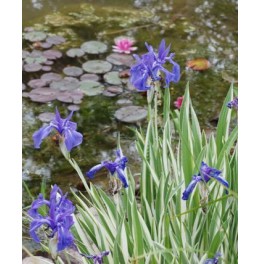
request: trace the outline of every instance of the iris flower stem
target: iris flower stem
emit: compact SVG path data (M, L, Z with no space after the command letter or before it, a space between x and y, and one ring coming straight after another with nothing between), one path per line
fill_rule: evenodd
M156 146L158 150L158 120L157 116L158 110L157 112L158 104L158 97L160 86L160 84L158 80L155 85L154 103L154 127L155 125L154 129L156 145Z
M62 153L65 158L71 165L77 173L81 180L86 190L89 194L91 193L90 188L88 186L84 176L80 168L77 163L74 159L70 158L70 152L68 152L66 148L64 142L60 143L60 149Z

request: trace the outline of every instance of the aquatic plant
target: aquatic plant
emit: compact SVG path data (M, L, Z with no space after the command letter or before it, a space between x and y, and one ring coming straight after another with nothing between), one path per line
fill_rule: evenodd
M105 167L110 173L112 177L115 173L116 172L118 177L122 183L124 188L127 188L128 186L127 178L124 172L125 168L126 168L126 164L128 160L122 153L121 149L117 149L119 150L116 150L116 158L114 162L112 161L102 161L101 164L99 164L91 168L86 174L89 178L93 178L96 173L102 168Z
M74 224L72 215L75 209L71 201L66 198L67 194L63 195L61 189L56 185L54 185L50 193L50 200L44 199L43 195L39 194L38 198L33 202L28 212L29 215L32 219L30 226L30 235L36 243L40 243L40 240L36 232L42 225L46 225L52 232L48 234L48 238L53 240L58 252L63 250L67 247L71 246L74 242L74 238L69 228ZM50 208L47 215L43 215L39 213L38 209L44 205Z
M185 200L187 200L194 189L197 183L201 182L206 183L212 179L210 178L212 178L218 181L222 184L227 188L229 188L229 185L227 181L222 177L220 175L222 172L214 168L209 167L207 164L202 161L199 174L193 176L191 181L186 189L183 193L182 199Z
M160 44L156 53L152 46L145 43L148 50L148 52L144 54L140 57L135 54L133 55L137 61L135 65L132 66L130 71L131 75L130 80L134 87L135 87L139 90L144 91L149 89L154 86L155 86L155 82L161 80L165 81L165 87L169 87L170 82L178 83L180 76L180 67L172 58L174 57L174 53L169 53L170 49L170 45L166 48L165 40L163 39ZM168 71L163 65L167 62L172 63L172 72ZM165 76L164 78L161 76L162 72Z
M60 141L60 143L64 142L67 149L70 152L72 148L77 146L81 144L83 139L83 138L82 134L76 131L78 125L74 122L69 121L74 113L72 111L67 118L63 119L61 117L59 112L57 108L56 109L55 118L51 121L49 125L45 125L38 130L33 134L34 146L36 148L40 148L43 139L48 136L54 130L58 132L58 136Z
M133 51L137 50L137 47L133 47L135 40L132 38L124 36L121 36L114 39L115 45L111 46L113 47L113 52L115 52L129 54Z

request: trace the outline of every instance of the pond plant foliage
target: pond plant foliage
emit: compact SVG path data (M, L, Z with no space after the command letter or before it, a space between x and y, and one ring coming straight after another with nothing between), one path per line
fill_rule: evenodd
M40 143L53 129L57 130L61 152L78 174L88 195L70 189L76 201L74 206L55 184L52 188L49 202L40 194L25 214L30 221L30 234L36 242L40 242L45 250L50 253L55 263L70 263L70 255L63 259L59 253L72 247L81 257L81 263L150 263L154 264L163 263L181 264L194 263L237 263L238 255L237 245L238 237L238 202L237 198L238 182L237 176L238 160L237 140L238 130L237 125L231 126L232 111L236 111L238 101L235 103L233 82L229 89L220 112L216 131L207 136L205 131L201 129L190 96L188 83L179 109L172 110L169 84L178 82L180 77L180 66L173 60L174 55L163 39L157 50L146 43L148 52L140 56L135 56L136 62L131 69L131 82L138 90L147 91L147 128L135 128L136 147L142 162L141 170L135 183L134 177L128 166L127 159L121 151L119 138L115 161L104 161L83 173L76 161L70 154L70 150L81 143L80 132L76 131L76 123L70 121L72 113L66 119L62 119L57 109L54 121L34 134L36 147L40 147ZM116 191L111 196L87 181L88 177L93 178L96 172L104 167L108 169L111 182ZM172 66L170 71L165 68L166 62ZM45 210L37 211L42 205ZM41 236L36 235L36 229Z

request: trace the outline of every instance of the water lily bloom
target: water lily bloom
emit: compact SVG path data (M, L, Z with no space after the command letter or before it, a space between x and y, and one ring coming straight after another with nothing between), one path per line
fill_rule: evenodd
M218 181L223 185L228 188L229 186L228 182L222 177L221 178L221 174L222 172L214 168L209 167L207 164L202 161L199 174L197 175L193 175L191 181L183 193L182 199L184 200L188 200L189 197L198 182L202 182L206 183L212 179L213 178Z
M104 251L99 254L97 255L88 255L80 253L83 256L89 259L93 259L93 263L96 264L102 264L103 262L103 257L109 255L110 251Z
M137 47L132 47L135 42L136 41L132 38L124 36L122 36L114 39L115 45L111 46L113 47L113 51L115 52L129 54L133 51L137 49Z
M123 184L124 189L125 188L129 187L128 186L127 178L124 172L125 167L126 169L126 164L128 160L122 153L123 152L119 149L117 150L116 151L116 158L114 162L112 161L102 161L101 164L99 164L91 168L86 174L89 178L93 178L96 173L102 168L105 167L110 173L113 176L116 171L118 177Z
M183 97L178 97L176 101L175 100L174 104L179 110L181 108L184 97L182 96Z
M76 131L77 127L77 123L69 121L73 114L73 110L66 119L62 119L59 112L57 108L56 109L56 113L54 118L50 123L49 125L45 125L33 134L34 146L36 148L40 148L43 139L49 135L53 130L57 131L60 139L63 140L65 144L68 151L70 152L72 148L81 144L83 139L83 138L82 134Z
M233 108L238 109L238 97L235 97L233 100L227 103L227 107L231 109Z
M165 40L163 39L160 44L158 48L158 52L155 52L152 46L145 43L148 50L148 52L144 54L140 57L135 54L133 55L136 60L136 64L132 66L130 71L131 75L130 80L134 87L135 87L139 90L144 91L149 89L153 86L155 82L162 79L162 73L164 74L165 86L167 88L171 82L177 83L180 78L180 67L174 60L173 62L174 53L169 53L170 49L170 45L166 48ZM163 67L163 65L168 62L172 65L172 70L170 71Z
M208 259L203 263L205 264L218 264L218 260L220 256L221 258L221 253L220 252L216 253L217 254L213 257L215 258Z
M43 225L49 227L51 231L50 238L56 237L58 242L57 243L57 251L60 251L73 244L74 238L70 230L71 226L74 224L72 215L75 209L71 201L66 198L67 194L63 195L61 189L56 185L54 185L50 194L50 200L45 200L42 194L39 194L38 198L32 203L31 207L28 211L28 214L32 217L32 221L30 225L30 235L36 243L40 243L40 240L36 233L37 230ZM38 212L38 209L45 204L49 208L47 216L44 216Z

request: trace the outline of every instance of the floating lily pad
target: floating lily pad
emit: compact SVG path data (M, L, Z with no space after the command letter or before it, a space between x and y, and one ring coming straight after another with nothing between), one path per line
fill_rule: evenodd
M104 91L104 87L101 83L94 81L81 81L81 83L79 89L85 94L89 96L94 96L100 94Z
M66 53L67 56L73 58L78 57L82 57L85 53L82 49L78 48L73 48L69 49Z
M74 90L75 91L67 91L58 93L56 98L58 98L56 99L62 102L69 103L74 103L79 101L84 97L84 93L82 91L78 91Z
M53 120L55 116L55 114L51 112L44 112L46 113L41 113L38 117L38 119L42 121L43 122L49 122Z
M187 62L186 65L187 67L197 71L202 71L207 69L210 68L211 64L210 63L207 59L201 58L196 58L198 59L194 59Z
M114 117L120 121L128 123L135 123L144 120L147 116L147 110L144 108L140 106L128 106L118 109L115 113Z
M89 54L98 54L103 53L107 51L107 45L99 41L89 41L87 42L86 42L81 45L81 49L85 52Z
M99 81L100 77L98 75L94 74L83 74L80 78L81 81L85 80L98 81Z
M66 40L65 38L61 36L55 35L56 36L51 36L46 39L46 43L47 42L54 45L58 45L65 42Z
M126 99L119 99L116 103L117 105L124 106L129 106L133 104L134 103L130 100Z
M25 90L26 88L26 86L23 82L22 84L22 90Z
M119 72L115 71L110 72L106 73L103 77L105 81L106 82L113 85L120 85L122 83L120 78L119 77Z
M25 50L22 50L22 58L24 59L31 54L30 53L30 52Z
M73 111L79 111L80 109L81 108L77 105L69 105L67 108L68 110Z
M128 89L126 90L133 91L137 91L137 90L132 84L129 80L128 80L126 88Z
M102 74L107 72L111 70L112 68L112 64L108 62L100 60L90 60L92 61L88 61L82 65L82 67L86 72L98 74Z
M60 51L54 50L47 50L43 52L43 56L50 60L52 60L57 59L62 57L62 53Z
M70 67L66 67L63 69L63 73L68 76L79 76L83 74L83 70L81 68L74 66L68 66Z
M107 97L113 97L117 96L117 94L109 92L108 90L104 90L102 94Z
M41 70L42 69L42 65L33 63L31 64L25 64L24 67L24 71L29 72L36 72Z
M46 73L41 76L41 79L47 82L47 84L51 83L53 81L58 81L62 80L62 76L59 74L51 72L52 73Z
M107 61L115 65L122 66L122 65L127 66L129 67L135 63L135 62L134 58L130 55L114 53L111 54L106 57L106 59Z
M107 86L107 91L115 94L121 94L123 92L123 88L118 86L109 86L108 88Z
M33 32L28 32L24 34L24 38L27 40L32 41L30 42L42 41L46 38L46 34L43 32L31 31Z
M57 91L53 89L47 88L37 88L33 90L32 90L29 94L30 99L35 102L39 102L44 103L49 102L55 100L57 95Z
M28 54L24 60L27 64L41 64L46 62L47 60L47 58L43 56L41 51L34 50L29 54Z
M52 47L53 45L53 44L46 42L40 42L40 47L46 49L48 49Z
M47 84L48 83L44 80L42 79L32 79L34 80L30 80L28 83L28 86L34 89L46 86Z
M49 66L42 66L42 70L45 71L51 71L52 68Z
M50 88L62 91L67 91L74 90L78 88L79 88L80 84L81 83L77 80L69 80L63 79L58 81L54 81L50 84Z
M49 60L48 60L43 63L46 65L53 65L55 63L53 61Z
M29 98L30 97L30 93L28 92L23 92L22 95L22 97Z

